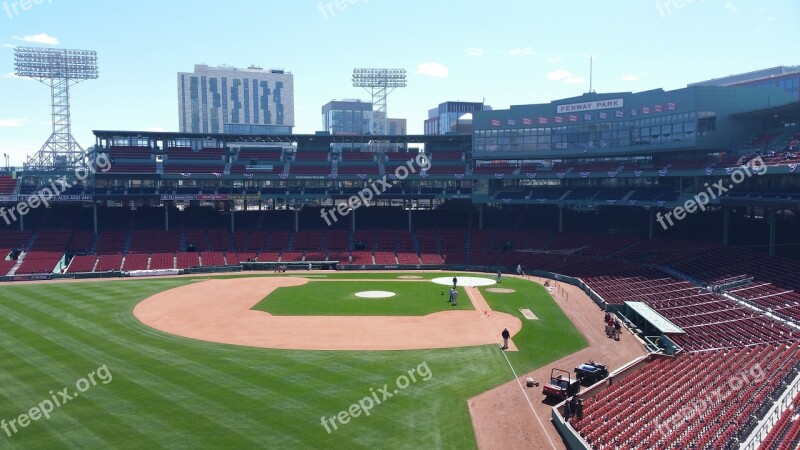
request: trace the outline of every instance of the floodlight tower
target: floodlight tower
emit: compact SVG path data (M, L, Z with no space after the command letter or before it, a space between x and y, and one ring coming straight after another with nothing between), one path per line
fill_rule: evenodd
M405 69L380 69L354 68L352 79L354 87L361 87L371 94L373 106L373 110L375 114L374 121L373 134L378 135L386 135L387 103L387 96L395 89L399 87L406 87L406 73Z
M36 154L30 157L25 166L30 169L44 170L83 167L85 154L83 148L76 142L71 132L70 102L69 87L85 80L98 78L97 56L95 51L84 50L25 47L15 47L15 75L32 78L50 87L51 93L52 134Z

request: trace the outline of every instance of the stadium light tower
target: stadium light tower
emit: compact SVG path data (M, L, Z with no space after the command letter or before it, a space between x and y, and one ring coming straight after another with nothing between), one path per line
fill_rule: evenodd
M386 135L387 113L387 97L394 90L399 87L406 87L406 73L405 69L380 69L354 68L352 79L354 87L361 87L371 94L373 106L373 111L378 114L374 119L373 135Z
M73 168L84 165L85 152L72 136L71 125L69 87L85 80L98 78L97 56L95 51L84 50L25 47L16 47L14 52L15 56L15 75L32 78L50 87L51 95L52 134L36 154L30 157L26 164L26 168L42 170Z

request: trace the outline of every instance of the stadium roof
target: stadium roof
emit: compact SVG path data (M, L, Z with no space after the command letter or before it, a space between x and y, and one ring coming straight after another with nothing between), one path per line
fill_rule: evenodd
M95 136L102 139L121 138L147 138L159 140L194 139L202 139L236 143L265 143L269 144L282 143L358 143L367 144L374 141L388 141L392 143L427 143L462 141L467 142L471 141L471 134L423 135L398 135L388 136L366 135L344 135L310 134L270 135L259 135L224 133L215 134L203 133L157 132L112 130L92 130Z
M773 117L786 115L791 116L800 116L800 100L782 104L781 105L757 109L731 114L732 117L741 118L756 118L764 116L769 116Z

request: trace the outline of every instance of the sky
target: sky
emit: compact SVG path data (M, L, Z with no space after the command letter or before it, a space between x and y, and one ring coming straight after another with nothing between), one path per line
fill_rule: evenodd
M409 86L395 91L388 98L388 117L407 118L409 134L421 134L428 110L445 101L484 101L496 110L519 104L544 103L589 92L589 56L594 62L593 87L596 92L637 92L659 88L669 90L685 87L688 83L780 65L800 65L800 0L425 0L139 0L135 1L65 0L0 0L0 147L18 167L39 149L51 133L49 88L35 81L14 76L13 47L20 46L97 50L100 78L75 85L71 90L72 133L84 149L94 144L93 130L178 130L177 72L191 72L195 64L246 66L283 69L294 73L295 133L313 133L321 128L321 106L332 99L369 98L367 91L352 87L351 76L355 67L406 68Z

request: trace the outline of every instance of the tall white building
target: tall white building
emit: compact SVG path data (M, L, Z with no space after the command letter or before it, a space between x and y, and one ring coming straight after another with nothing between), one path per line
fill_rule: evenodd
M193 73L178 72L179 122L180 132L191 133L276 134L291 134L294 126L294 107L293 74L282 70L264 69L259 67L239 68L225 66L211 67L204 65L195 65Z

